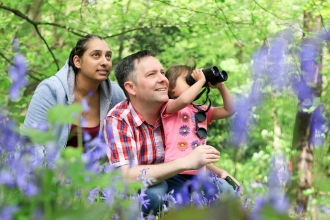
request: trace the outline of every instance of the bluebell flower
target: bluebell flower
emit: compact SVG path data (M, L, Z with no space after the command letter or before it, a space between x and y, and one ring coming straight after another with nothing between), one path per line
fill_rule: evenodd
M251 116L252 118L251 106L248 98L247 98L243 96L239 95L236 100L235 103L236 114L234 116L231 125L232 134L231 137L231 141L235 147L239 147L242 144L246 143L246 142L248 138L248 130L251 125Z
M327 131L327 124L323 109L321 106L319 106L312 112L310 131L310 138L311 144L312 142L315 147L319 147L323 146L325 135L325 134Z
M187 185L186 183L180 190L181 191L175 194L176 206L179 207L184 207L189 205L190 203L190 194L188 186L190 182L191 181L187 181Z
M116 169L116 167L114 165L107 163L103 166L103 171L104 173L108 173L112 171L115 171Z
M140 193L138 195L137 193L136 199L139 204L143 206L147 209L150 204L150 199L145 199L146 196L147 198L147 194L145 193L146 189L141 189Z
M193 192L191 195L191 201L194 206L195 207L200 208L204 207L204 203L202 194L199 192Z
M44 210L40 207L39 207L35 209L33 215L33 219L36 220L44 220L45 218L43 211Z
M39 188L31 181L29 181L25 183L21 189L25 196L30 197L35 196L39 194Z
M19 53L17 53L14 57L12 64L9 68L8 71L10 78L13 81L9 90L9 96L11 100L16 100L20 98L20 90L26 86L28 82L25 76L26 76L27 72L27 68L26 61L23 55Z
M16 183L14 175L10 172L3 169L4 170L0 170L0 184L3 185L8 186L6 187L12 188L16 186Z
M254 52L252 60L254 62L252 63L253 79L255 80L259 78L264 78L267 71L267 65L266 67L267 61L267 56L268 54L267 47L262 47Z
M0 126L0 133L2 134L0 137L0 148L7 153L11 153L9 154L16 152L17 149L16 148L17 144L20 139L20 135L15 131L16 127L15 123L7 118L7 116L3 115L1 118L1 112L0 114L1 119Z
M40 160L44 159L46 164L47 168L51 169L55 169L56 165L55 167L56 162L59 157L60 153L61 153L56 143L54 142L50 142L48 143L47 144L47 149L44 153L44 155L37 155L35 156L39 156L39 160ZM37 158L38 160L38 157L34 157Z
M317 37L324 41L330 41L330 32L329 31L325 29L326 30L320 31L317 35Z
M283 154L278 153L273 155L271 162L270 170L268 174L268 189L270 190L261 197L260 196L255 198L255 203L253 208L249 217L250 220L258 219L262 219L262 211L264 207L268 206L278 213L281 214L288 214L288 212L290 205L289 201L284 191L284 187L286 187L290 181L291 177L288 168L288 163Z
M271 41L269 45L269 49L267 61L268 71L268 75L273 92L282 92L284 87L286 87L288 83L287 81L288 67L291 64L288 64L289 50L289 45L292 40L292 31L288 29L282 32L276 36Z
M90 191L88 195L88 202L91 203L91 204L95 202L95 200L98 196L99 194L99 190L100 192L99 188L94 188L91 190Z
M173 188L171 191L166 194L162 196L162 202L163 200L165 205L166 203L166 209L168 209L169 210L179 208L176 205L177 201L176 200L173 196L174 192Z
M110 205L114 204L115 200L115 198L118 193L115 187L116 186L110 186L102 190L103 200L109 205Z
M263 79L257 79L253 82L250 93L249 94L248 100L249 102L249 106L260 106L263 100L264 96L263 90L265 86L265 83Z
M12 206L7 206L3 207L0 211L0 219L3 220L10 220L14 219L13 216L19 209L17 205L10 205Z
M102 159L107 158L108 146L101 137L102 135L103 134L99 133L98 137L95 138L85 143L85 147L84 145L86 151L83 153L82 158L83 162L86 164L86 168L90 171L98 173L102 171L103 169L103 164Z
M301 77L299 79L295 78L293 78L291 79L293 90L297 95L297 96L300 101L300 109L306 108L310 108L312 105L314 98L313 91L311 87L307 85L306 81Z
M319 208L320 211L330 216L330 210L329 206L325 205L320 205Z
M75 194L76 198L81 198L81 191L82 190L78 189Z
M83 98L81 102L82 106L82 111L85 113L89 111L90 109L90 105L89 107L88 102L86 98Z
M291 175L289 171L288 165L288 161L286 160L285 155L278 153L277 153L272 156L270 170L268 174L268 186L271 190L275 189L273 188L280 189L287 186L289 183L291 179Z

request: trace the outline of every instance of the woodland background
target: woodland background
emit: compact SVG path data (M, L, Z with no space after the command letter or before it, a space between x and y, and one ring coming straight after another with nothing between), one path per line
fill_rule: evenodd
M228 72L227 86L235 98L249 95L254 81L253 58L257 50L270 44L275 37L280 38L284 30L291 29L293 41L286 44L292 53L297 52L304 41L313 37L320 31L329 30L330 18L330 2L322 0L280 0L276 1L266 0L203 0L199 1L183 0L146 1L114 0L73 0L69 1L55 0L24 0L18 1L0 0L0 104L19 125L23 123L25 113L34 90L40 81L55 74L64 64L79 37L89 33L97 34L105 38L113 52L113 69L122 58L133 52L144 49L152 49L159 53L159 57L165 69L172 64L189 62L190 57L196 59L198 68L215 65ZM268 85L259 88L264 97L262 103L245 110L251 113L252 121L248 127L248 134L244 141L235 145L230 141L232 118L213 123L210 127L209 144L218 148L221 152L221 160L218 165L226 169L244 184L246 195L254 193L263 193L264 189L254 185L267 183L267 173L270 167L270 159L275 152L283 152L288 162L288 166L292 173L292 181L286 189L292 203L300 206L303 210L296 214L292 208L292 216L305 216L311 220L320 217L320 204L329 206L330 188L328 120L326 120L320 135L323 141L318 147L310 141L310 128L313 109L303 112L299 110L300 100L290 92L275 92ZM314 107L322 106L324 119L329 118L330 106L330 65L329 44L325 42L321 44L321 52L318 58L317 80L311 86L318 100ZM20 41L20 51L25 57L28 63L28 85L23 89L21 98L15 101L8 99L8 92L11 82L7 70L11 64L14 54L11 43L15 36ZM222 101L218 94L210 92L213 105L220 105ZM113 70L109 78L115 81Z

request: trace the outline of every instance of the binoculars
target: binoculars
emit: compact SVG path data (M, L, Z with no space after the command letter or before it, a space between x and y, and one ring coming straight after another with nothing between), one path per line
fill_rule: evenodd
M205 76L207 82L209 82L213 85L217 84L217 83L226 81L228 78L227 72L223 70L219 70L218 67L214 66L211 67L203 69L203 72ZM186 78L186 80L187 84L191 86L192 85L196 82L192 76L190 75L189 74Z

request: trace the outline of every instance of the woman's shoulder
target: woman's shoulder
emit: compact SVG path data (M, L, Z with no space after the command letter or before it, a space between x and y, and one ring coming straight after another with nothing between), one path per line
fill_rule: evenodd
M116 90L120 89L121 91L121 89L118 83L114 81L110 80L109 80L111 84L112 90Z
M52 94L55 95L55 94L58 95L63 93L64 95L65 91L65 90L62 83L61 82L56 76L52 76L40 82L36 89L34 93L38 93L42 95L48 96Z
M126 99L125 95L123 91L117 82L111 81L110 79L112 94L113 92L113 96L117 96L121 99Z

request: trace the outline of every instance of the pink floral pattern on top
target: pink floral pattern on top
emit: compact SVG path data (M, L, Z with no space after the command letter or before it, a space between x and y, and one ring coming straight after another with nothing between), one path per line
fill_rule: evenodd
M197 140L195 140L191 142L191 148L194 149L199 146L201 145L199 141Z
M161 114L165 137L165 162L167 162L180 158L187 156L190 153L197 147L206 143L206 139L200 139L196 134L195 115L197 111L192 105L189 105L185 108L178 112L169 114L164 114L167 103L165 103L161 110ZM214 109L212 106L206 114L206 121L198 123L198 127L207 129L207 124L211 124L211 117ZM190 174L192 175L197 174L198 170L190 170L180 173L183 174ZM201 106L202 109L207 109L207 106Z
M187 136L190 132L190 128L186 125L182 125L179 130L179 134L182 136Z
M184 123L188 123L189 119L190 119L190 115L185 111L181 113L181 118Z
M177 144L178 149L181 151L185 151L188 147L189 145L187 141L185 140L180 140Z

